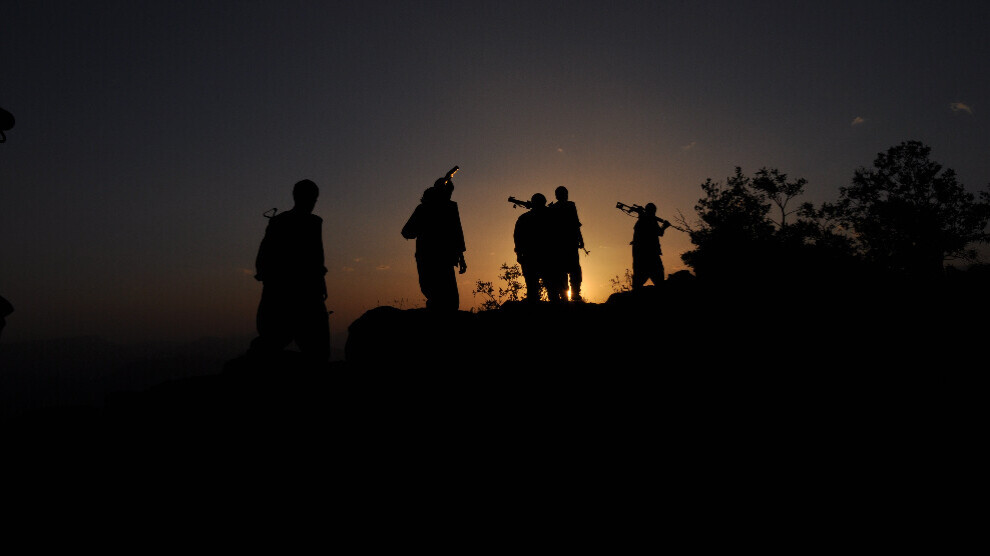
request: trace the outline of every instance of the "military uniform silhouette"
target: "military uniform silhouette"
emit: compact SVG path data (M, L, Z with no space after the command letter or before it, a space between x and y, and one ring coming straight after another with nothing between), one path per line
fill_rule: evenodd
M555 237L558 244L555 248L555 266L552 279L558 283L562 298L566 298L566 290L570 287L572 299L576 301L580 299L582 275L578 250L584 248L584 242L581 230L581 223L579 219L575 203L568 199L568 191L564 186L556 187L555 193L556 201L549 206L553 214Z
M639 289L650 279L654 285L660 285L664 279L664 269L661 258L662 254L659 238L663 236L666 229L670 224L665 221L662 226L656 219L656 207L653 203L649 203L644 207L645 211L640 213L634 228L634 233L632 242L633 268L632 285L634 289Z
M6 324L6 317L13 313L14 309L12 305L8 300L1 296L0 297L0 333L1 333Z
M467 270L464 255L466 247L457 204L451 198L454 187L451 179L442 178L425 191L419 204L400 232L405 239L416 239L415 256L421 291L426 298L426 308L457 312L459 306L459 298L454 267L458 267L461 275Z
M14 127L15 119L11 113L0 107L0 143L6 142L6 136L4 132L10 130Z
M551 301L560 300L560 288L559 279L554 279L555 265L554 258L553 223L551 214L546 206L546 199L544 195L537 193L531 197L531 208L519 216L515 224L514 235L515 252L522 271L527 290L526 300L532 302L539 301L541 284L547 289L548 296Z
M258 336L252 343L252 351L268 354L284 350L293 340L303 354L317 363L326 363L330 355L330 346L328 314L325 304L327 296L322 235L322 219L312 213L319 193L318 187L311 180L303 180L295 184L293 191L294 205L292 209L276 215L270 219L256 258L256 278L264 284L257 315Z

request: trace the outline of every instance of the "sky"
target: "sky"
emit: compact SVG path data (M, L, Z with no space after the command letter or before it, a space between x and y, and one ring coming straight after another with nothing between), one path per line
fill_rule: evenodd
M511 230L522 211L506 201L565 186L578 209L589 254L581 254L586 299L603 303L631 264L632 219L614 205L656 203L661 217L694 219L702 182L769 167L808 181L802 201L833 201L858 167L871 166L877 154L904 141L919 140L973 192L990 182L990 40L986 31L990 5L984 2L750 1L671 2L267 1L68 2L7 0L0 8L0 105L17 118L0 150L0 291L16 307L3 334L5 342L87 335L123 342L251 335L262 285L253 279L253 261L271 208L290 209L292 184L306 177L322 188L315 212L322 217L335 359L340 358L348 324L380 304L412 309L425 306L416 275L413 244L399 233L426 188L456 164L454 200L459 206L467 248L467 273L458 276L462 310L478 307L483 299L473 294L477 280L496 281L501 263L515 263ZM686 268L679 255L693 248L686 234L670 228L662 241L667 274Z

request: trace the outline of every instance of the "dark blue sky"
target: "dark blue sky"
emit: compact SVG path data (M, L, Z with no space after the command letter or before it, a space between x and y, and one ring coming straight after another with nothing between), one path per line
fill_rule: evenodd
M990 182L988 3L980 2L292 2L9 2L0 9L0 104L18 119L0 150L0 292L17 307L4 338L21 339L90 333L120 339L251 334L260 285L250 275L267 208L289 209L291 184L308 177L323 187L316 212L324 218L330 298L337 334L364 311L380 304L421 306L411 245L398 234L425 187L455 164L462 168L455 181L466 236L468 273L460 278L462 310L476 305L470 293L477 279L494 280L501 262L514 262L510 233L517 214L504 199L567 186L577 203L591 254L584 259L587 296L601 302L611 293L609 280L631 266L628 247L633 221L615 209L615 202L658 204L662 216L692 215L705 178L722 180L740 165L748 174L765 165L808 180L806 201L834 200L857 166L870 166L877 153L906 140L919 139L973 191ZM686 235L670 232L664 242L667 271L683 268L679 255L691 247Z

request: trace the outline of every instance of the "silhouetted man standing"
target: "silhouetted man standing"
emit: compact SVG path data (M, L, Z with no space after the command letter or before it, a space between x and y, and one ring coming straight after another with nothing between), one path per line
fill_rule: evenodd
M580 293L582 278L579 255L579 249L585 248L579 220L575 203L568 200L568 190L563 186L558 186L555 191L556 202L549 205L553 215L556 240L560 243L555 248L556 259L553 279L558 281L562 299L566 297L566 289L570 286L572 300L581 301Z
M1 334L6 322L6 317L13 313L14 309L12 305L8 300L1 296L0 297L0 332Z
M314 363L324 364L329 360L330 348L328 313L325 304L327 296L322 235L322 219L312 213L319 194L318 186L310 180L302 180L295 184L293 191L294 205L292 209L271 217L256 258L256 279L264 283L257 319L258 336L252 343L252 348L256 353L269 354L279 352L294 341L304 355Z
M662 253L659 238L663 236L666 229L671 224L665 220L661 226L656 217L656 206L649 202L639 214L634 229L634 237L631 243L633 256L633 289L639 289L650 279L654 285L660 285L664 279L664 269L661 257Z
M426 298L426 308L447 311L457 311L459 307L459 298L454 267L458 267L460 275L466 272L464 254L466 247L457 204L451 198L454 186L449 174L435 182L434 186L425 191L420 203L402 229L402 236L407 239L416 239L415 255L421 291Z
M548 297L551 301L559 301L560 295L559 281L551 279L554 265L553 255L552 221L544 194L536 193L531 198L529 210L518 217L514 230L514 238L515 250L527 289L526 298L528 302L539 302L541 285L547 289Z

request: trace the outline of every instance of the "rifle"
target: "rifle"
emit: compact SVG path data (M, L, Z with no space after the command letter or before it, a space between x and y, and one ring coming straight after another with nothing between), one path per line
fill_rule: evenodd
M520 200L512 196L508 197L508 202L512 203L514 208L521 206L527 209L532 209L532 201L526 201Z
M628 205L617 201L616 208L630 215L635 214L641 217L646 214L646 208L638 204ZM672 224L668 221L658 216L653 216L654 219L661 224L668 227L672 227L678 230L683 231L682 229Z
M459 170L459 166L455 166L449 170L442 179L444 184L445 185L451 182L453 175Z
M521 206L527 209L532 209L533 205L531 201L524 201L512 196L508 197L508 202L512 203L514 208ZM582 247L586 255L590 255L590 251ZM554 204L552 202L548 207ZM581 241L583 242L583 238Z

